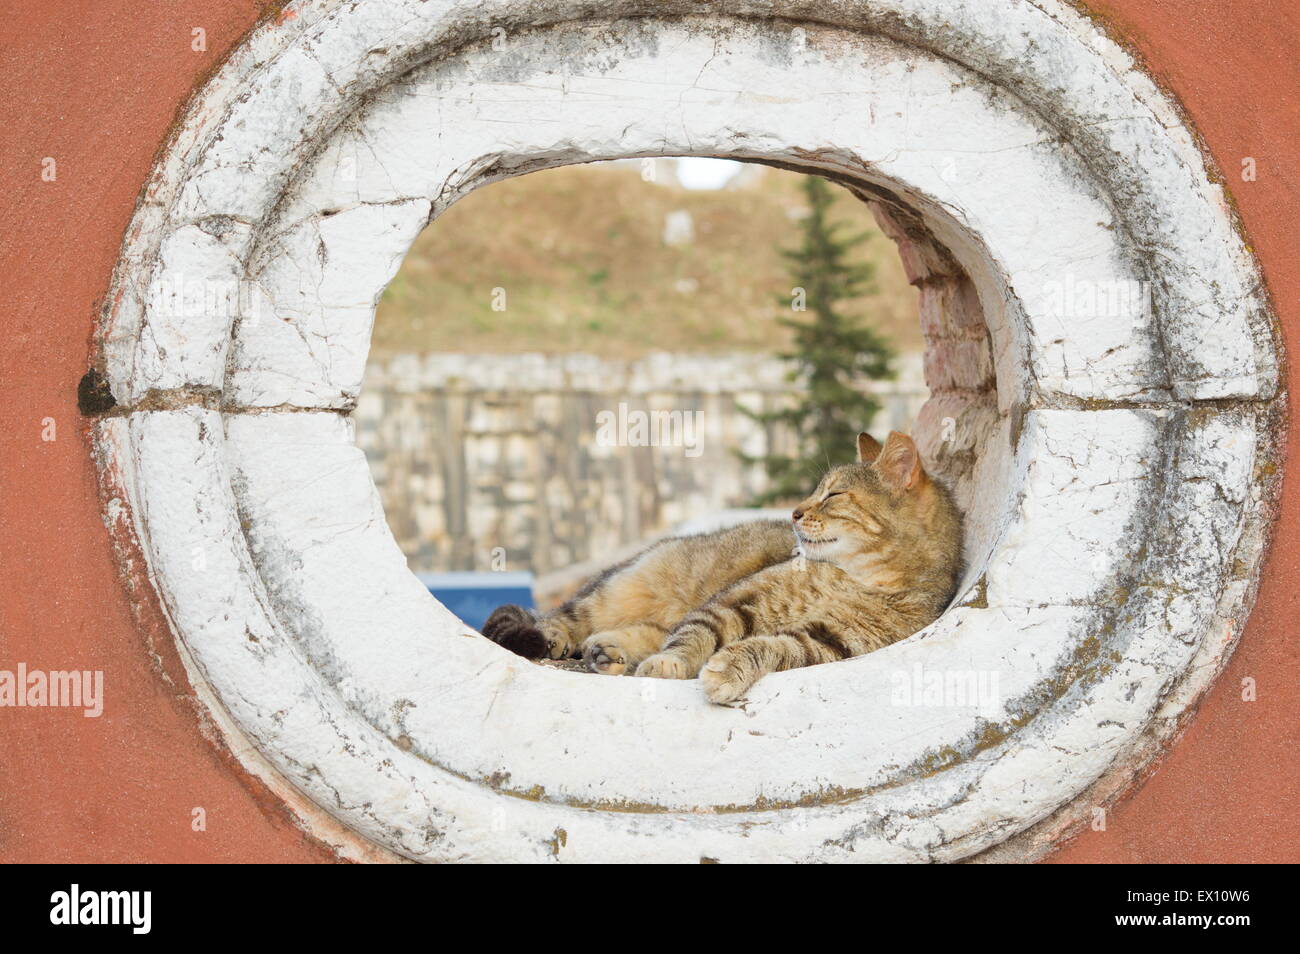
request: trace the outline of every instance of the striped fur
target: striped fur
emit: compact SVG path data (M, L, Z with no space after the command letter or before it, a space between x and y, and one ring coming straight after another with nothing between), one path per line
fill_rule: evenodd
M925 474L911 438L892 432L883 447L866 435L859 435L858 462L832 469L794 512L792 525L777 521L756 522L708 534L667 539L596 578L554 613L539 617L517 607L500 607L484 626L484 634L520 654L556 658L581 655L595 672L667 678L701 677L708 699L721 704L737 700L764 674L858 656L906 637L936 619L953 596L960 570L961 520L948 491Z

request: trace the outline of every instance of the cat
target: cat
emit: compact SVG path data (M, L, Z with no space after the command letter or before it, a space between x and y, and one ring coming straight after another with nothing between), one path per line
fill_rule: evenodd
M914 441L893 431L882 445L864 432L857 437L857 462L830 469L813 493L794 509L791 521L757 521L705 534L664 539L593 579L553 613L541 614L516 606L501 606L485 622L483 634L504 647L529 658L581 656L594 672L674 679L700 678L707 698L718 705L736 702L765 674L858 656L903 639L935 620L952 600L961 574L962 523L950 491L924 470Z

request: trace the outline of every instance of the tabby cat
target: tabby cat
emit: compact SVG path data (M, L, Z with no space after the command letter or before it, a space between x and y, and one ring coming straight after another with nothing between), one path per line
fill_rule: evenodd
M793 529L783 521L751 522L712 533L664 539L592 580L556 611L542 616L517 606L498 607L482 628L485 636L522 656L560 658L581 656L594 672L680 679L699 677L710 701L723 704L737 700L764 674L862 655L907 637L936 619L953 597L961 568L962 523L949 491L924 471L913 439L893 431L882 446L865 433L858 436L858 462L830 469L815 491L792 512Z

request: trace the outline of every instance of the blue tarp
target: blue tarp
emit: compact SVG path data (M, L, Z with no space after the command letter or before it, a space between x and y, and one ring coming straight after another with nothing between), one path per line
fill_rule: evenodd
M451 572L431 574L417 574L431 594L469 626L481 630L483 624L494 609L503 604L514 604L527 608L534 608L532 588L533 576L527 572Z

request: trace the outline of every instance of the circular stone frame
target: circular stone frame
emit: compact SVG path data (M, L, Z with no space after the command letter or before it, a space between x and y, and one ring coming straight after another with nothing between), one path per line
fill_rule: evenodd
M241 761L270 781L311 828L356 857L427 860L892 861L1035 858L1126 785L1168 743L1228 657L1252 602L1276 492L1280 352L1257 270L1194 138L1167 99L1091 21L1055 0L844 0L830 2L571 0L343 2L296 3L251 33L194 101L150 179L128 233L100 330L98 363L118 406L94 425L107 519L125 560L141 556L196 690ZM864 658L765 677L742 708L709 707L694 682L599 678L535 667L470 632L418 585L388 532L368 469L349 432L376 301L418 231L472 188L537 169L587 160L672 155L725 156L792 167L838 179L873 205L921 290L932 398L917 428L927 463L953 481L968 514L968 574L956 604L922 633ZM959 703L925 693L935 678L997 687Z

